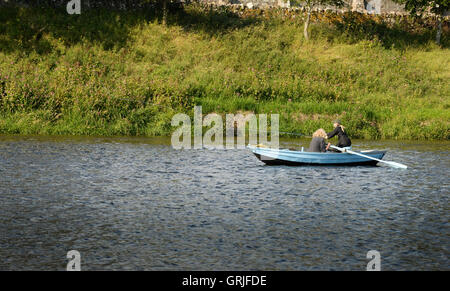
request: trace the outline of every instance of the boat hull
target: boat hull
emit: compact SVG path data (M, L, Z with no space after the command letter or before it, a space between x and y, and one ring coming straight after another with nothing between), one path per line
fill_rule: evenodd
M314 165L354 166L361 165L374 166L379 162L374 160L359 156L347 153L340 153L330 152L324 153L308 152L296 151L285 149L275 149L259 147L249 146L249 148L258 159L268 165L286 165L291 166ZM378 159L382 159L387 151L364 151L359 153Z

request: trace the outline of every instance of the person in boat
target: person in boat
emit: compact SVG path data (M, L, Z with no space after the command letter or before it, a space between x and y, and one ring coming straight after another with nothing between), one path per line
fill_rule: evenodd
M320 128L313 133L312 138L308 151L311 152L326 152L327 150L327 145L325 141L327 138L327 134L324 129Z
M329 139L337 135L338 137L338 143L335 145L338 147L347 149L351 150L351 141L349 137L347 135L345 131L345 127L341 125L341 124L340 120L335 120L333 126L334 126L334 130L328 133L327 134L327 138ZM331 144L329 142L326 148L328 150ZM333 151L338 151L339 153L338 149Z

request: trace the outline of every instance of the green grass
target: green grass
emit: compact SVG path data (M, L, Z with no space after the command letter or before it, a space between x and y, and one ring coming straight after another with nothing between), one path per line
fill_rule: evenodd
M330 131L332 119L340 118L352 138L383 139L450 139L450 71L449 34L444 33L442 48L433 43L434 31L430 23L402 17L389 26L382 18L349 13L344 15L327 14L316 15L311 29L312 39L306 43L302 36L303 26L298 13L292 12L286 16L280 9L264 12L247 10L240 14L223 8L210 11L195 5L171 12L168 26L162 26L152 11L86 11L79 15L68 15L62 10L32 8L0 7L0 133L28 134L121 135L169 135L173 129L170 125L172 115L181 111L193 115L193 105L202 105L204 114L211 112L222 114L241 111L280 114L280 131L310 134L320 126Z

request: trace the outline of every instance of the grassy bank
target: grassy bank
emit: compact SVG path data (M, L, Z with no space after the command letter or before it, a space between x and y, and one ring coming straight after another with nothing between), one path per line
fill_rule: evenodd
M330 130L332 119L341 118L352 138L424 139L450 139L450 59L448 31L443 35L443 47L435 46L433 27L426 21L414 21L408 18L397 19L392 25L380 18L348 13L344 15L324 14L314 16L311 41L305 42L302 36L302 21L299 13L275 10L264 13L257 10L237 13L224 9L210 11L193 5L181 10L171 12L167 26L161 25L152 11L86 11L79 15L69 15L62 10L30 8L0 7L0 133L102 135L168 135L173 129L170 125L172 115L179 112L193 114L193 105L203 105L203 113L216 112L222 114L241 111L260 113L280 113L280 131L309 133L320 127Z

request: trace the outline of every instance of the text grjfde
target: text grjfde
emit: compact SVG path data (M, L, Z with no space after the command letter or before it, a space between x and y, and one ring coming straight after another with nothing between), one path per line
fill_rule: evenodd
M256 276L252 275L254 276L228 276L226 280L227 285L232 286L239 286L243 287L248 286L266 286L266 276Z

